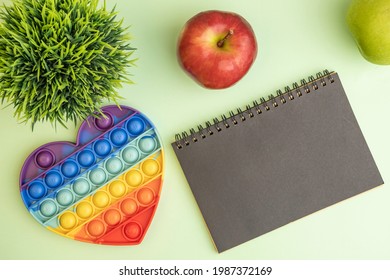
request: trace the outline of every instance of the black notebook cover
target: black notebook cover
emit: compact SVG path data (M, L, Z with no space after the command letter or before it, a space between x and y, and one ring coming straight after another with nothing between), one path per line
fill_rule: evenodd
M296 82L291 89L287 86L283 93L279 91L277 96L257 102L247 108L214 121L189 132L176 135L176 140L172 145L211 234L217 250L221 252L336 203L380 185L383 181L359 127L337 73L324 71L315 78L311 75L308 81L302 80L299 86Z

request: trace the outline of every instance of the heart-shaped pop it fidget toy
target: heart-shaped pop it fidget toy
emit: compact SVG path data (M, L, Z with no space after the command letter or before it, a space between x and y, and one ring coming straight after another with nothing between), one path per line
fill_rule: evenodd
M91 116L80 125L76 144L68 142L54 142L43 145L34 151L26 160L21 171L20 182L20 190L22 198L28 210L37 221L55 233L80 241L111 245L135 245L142 241L152 220L158 204L163 180L164 163L162 145L154 126L143 114L129 107L107 106L101 109L107 117L98 119Z

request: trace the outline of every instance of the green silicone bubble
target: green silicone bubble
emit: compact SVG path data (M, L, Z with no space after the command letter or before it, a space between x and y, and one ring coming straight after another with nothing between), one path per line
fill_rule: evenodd
M153 137L149 136L144 136L144 137L140 139L138 145L141 151L145 153L149 153L155 150L155 149L157 145L156 141Z
M115 157L111 157L113 158L108 159L105 165L107 171L111 174L117 174L121 172L123 167L123 163L122 162L119 158Z
M80 178L75 181L72 187L73 191L78 195L83 195L87 194L90 190L90 184L86 179Z
M73 201L74 200L74 196L72 192L71 191L67 189L62 189L64 190L61 190L57 193L56 198L57 202L62 206L66 206L70 205Z
M106 180L107 176L105 172L102 168L97 168L93 170L92 170L89 175L89 178L93 184L98 185L99 185L103 184Z
M53 200L49 199L41 203L40 207L40 211L42 215L46 217L50 217L54 215L57 211L57 205Z
M137 148L130 146L126 148L122 151L122 157L125 162L129 164L133 164L133 163L137 162L140 156L140 154Z

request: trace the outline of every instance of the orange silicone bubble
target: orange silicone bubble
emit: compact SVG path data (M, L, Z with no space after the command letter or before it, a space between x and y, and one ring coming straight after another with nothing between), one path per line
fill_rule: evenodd
M120 223L121 219L121 214L118 210L114 209L109 209L104 215L104 221L110 226L114 226Z
M130 198L126 198L128 199L123 200L120 207L121 211L126 215L130 216L136 213L138 209L138 207L137 203L134 199Z
M164 160L163 146L155 127L142 113L127 106L112 105L100 108L106 117L100 119L93 115L81 124L75 143L63 142L54 142L45 144L33 151L24 163L20 177L20 192L24 203L28 211L41 225L62 236L76 240L106 245L135 245L142 242L156 211L163 182Z
M155 194L154 193L150 188L144 188L140 190L139 190L137 194L137 198L140 203L144 205L148 205L152 203L154 199Z
M104 234L105 230L105 226L103 222L100 220L92 220L87 226L87 231L90 235L94 237L98 237Z

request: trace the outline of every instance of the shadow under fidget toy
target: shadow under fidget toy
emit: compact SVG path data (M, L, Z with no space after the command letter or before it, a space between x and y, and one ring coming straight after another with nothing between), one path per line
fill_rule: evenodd
M35 219L50 230L66 237L86 242L113 245L135 245L141 242L153 218L159 200L163 179L163 152L161 142L154 126L142 113L128 107L107 106L102 109L107 118L98 119L91 116L80 125L76 144L68 142L54 142L43 145L34 151L26 160L21 171L20 180L20 192L26 207Z

